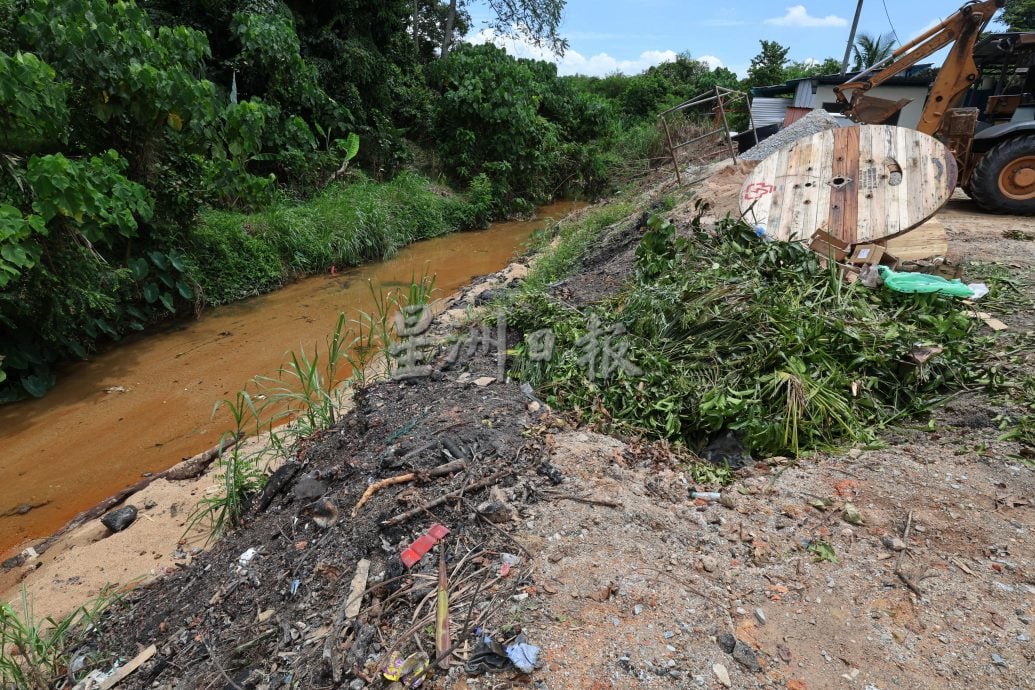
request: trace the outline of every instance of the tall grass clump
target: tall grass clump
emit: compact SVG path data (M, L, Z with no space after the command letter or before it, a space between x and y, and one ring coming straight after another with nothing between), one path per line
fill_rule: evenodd
M406 244L481 225L483 219L477 207L456 196L439 192L423 177L405 172L388 182L380 183L361 177L345 185L334 184L308 201L297 203L282 202L263 212L248 214L210 211L202 214L191 248L190 274L202 288L203 299L209 304L221 304L269 290L294 277L390 258Z
M800 244L762 241L743 223L728 219L712 232L696 221L687 236L677 236L671 223L655 215L637 250L635 269L627 288L604 303L577 309L540 291L527 291L514 303L509 322L526 333L546 328L553 329L557 342L550 362L519 357L519 374L537 387L548 402L573 410L585 419L698 447L716 434L732 429L755 453L794 454L854 440L870 441L879 429L903 417L926 412L947 393L986 378L987 339L977 336L975 323L953 300L933 295L904 295L847 284ZM629 346L623 357L642 371L639 375L617 370L608 378L591 378L587 372L588 341ZM595 315L604 333L590 334L588 324Z
M105 589L99 596L62 618L45 617L37 620L25 587L21 591L21 605L17 608L8 603L0 604L0 687L4 690L47 690L74 676L69 669L72 653L86 638L100 614L116 599L113 590Z

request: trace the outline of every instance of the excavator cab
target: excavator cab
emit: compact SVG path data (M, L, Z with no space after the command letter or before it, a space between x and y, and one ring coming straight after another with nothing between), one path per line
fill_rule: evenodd
M1035 33L984 34L974 47L973 57L981 78L965 95L959 113L977 113L969 152L965 153L970 163L961 167L961 185L980 207L987 210L1031 215L1035 213Z

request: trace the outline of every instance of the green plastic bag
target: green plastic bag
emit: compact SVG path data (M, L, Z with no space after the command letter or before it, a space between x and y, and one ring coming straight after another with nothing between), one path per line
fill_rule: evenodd
M970 298L975 294L971 288L957 279L949 280L939 276L919 273L903 272L895 272L884 266L878 266L878 272L886 287L897 292L908 293L939 293L957 297Z

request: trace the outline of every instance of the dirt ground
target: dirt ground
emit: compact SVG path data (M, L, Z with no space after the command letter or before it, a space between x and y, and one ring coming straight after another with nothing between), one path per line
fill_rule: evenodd
M485 689L510 687L612 689L657 688L1035 688L1035 513L1035 475L1017 443L999 441L998 410L978 394L957 397L928 423L907 424L886 434L881 448L853 448L842 454L760 459L715 501L691 500L692 485L685 457L658 443L614 438L577 427L498 374L495 353L477 353L450 364L447 345L437 350L434 374L417 382L375 383L360 396L354 412L299 451L295 476L242 528L183 566L175 563L176 542L138 548L147 519L109 539L113 563L124 553L140 551L170 572L136 589L112 610L83 651L103 669L155 646L146 660L119 688L390 688L379 672L393 652L434 654L434 612L439 550L445 553L453 652L450 668L430 672L423 687ZM1035 232L1035 220L980 214L961 196L940 213L954 250L970 261L997 261L1013 266L1031 298L1035 242L1003 237L1004 230ZM631 268L641 219L636 217L614 227L577 274L552 289L575 303L597 299L620 284ZM521 635L542 650L537 667L528 675L511 668L479 675L479 663L499 658L476 643L475 628L507 645ZM449 537L409 571L400 564L400 552L436 522L450 528ZM446 339L488 286L521 279L513 273L460 295L434 334ZM61 581L76 572L75 556L25 572L28 582ZM370 483L409 472L417 477L379 490L352 520L351 510ZM347 614L359 561L369 561L369 582L355 615ZM1031 333L1031 309L1006 316L1008 339ZM321 501L332 501L338 516L329 528L318 525ZM463 470L440 477L427 476L434 467L460 460ZM1035 370L1031 349L1018 355L1029 370ZM821 542L829 547L822 560L808 546ZM674 210L677 220L692 213L689 205Z

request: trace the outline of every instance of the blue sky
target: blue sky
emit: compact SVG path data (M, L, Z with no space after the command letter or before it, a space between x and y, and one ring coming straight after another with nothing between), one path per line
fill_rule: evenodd
M790 48L789 58L796 60L842 58L857 0L568 0L561 33L569 39L570 49L563 59L547 54L521 42L499 39L480 29L479 20L487 14L483 4L473 4L470 9L475 25L468 38L477 42L491 39L506 46L509 52L524 57L537 57L558 62L561 74L581 73L601 76L617 70L631 75L687 50L695 58L726 66L744 77L751 58L759 52L759 39L774 40ZM964 0L864 0L859 31L875 34L892 32L892 26L903 43L957 10Z

